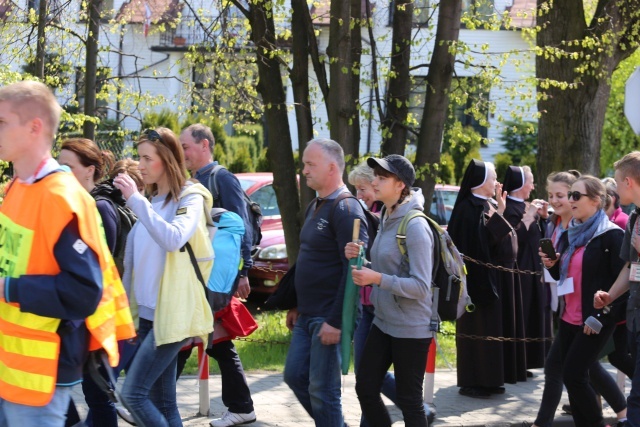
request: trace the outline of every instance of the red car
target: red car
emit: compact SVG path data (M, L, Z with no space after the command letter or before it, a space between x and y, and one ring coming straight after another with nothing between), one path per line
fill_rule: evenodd
M281 218L274 189L272 185L273 179L272 173L241 173L236 174L243 188L252 199L261 205L263 215L262 236L261 242L253 254L254 266L248 271L249 281L253 291L261 293L273 293L280 279L289 268L288 260ZM459 191L459 186L443 185L437 185L432 199L430 214L440 224L445 226L448 222Z
M276 288L277 283L289 267L285 241L280 212L277 204L275 192L273 188L273 173L240 173L236 175L242 187L253 200L261 205L263 217L262 230L262 238L260 244L253 253L254 266L248 271L249 281L253 291L261 293L272 293Z

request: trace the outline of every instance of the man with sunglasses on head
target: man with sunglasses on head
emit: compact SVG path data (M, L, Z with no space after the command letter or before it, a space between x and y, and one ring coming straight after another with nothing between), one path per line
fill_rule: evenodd
M632 388L627 400L627 426L640 427L640 370L638 353L640 348L640 221L638 221L639 209L637 208L629 217L620 253L620 257L626 262L626 268L622 269L617 279L608 292L599 291L594 294L594 308L602 308L609 305L618 298L628 298L627 307L627 328L633 338L628 341L632 355L635 360L635 368L632 380ZM627 205L632 203L640 207L640 151L635 151L626 155L614 164L615 173L614 175L621 204Z
M242 240L242 256L244 263L235 297L247 298L251 290L247 273L253 262L251 257L252 241L252 229L246 208L243 190L237 178L225 168L214 169L218 164L213 158L215 140L210 128L202 124L193 124L183 130L179 138L184 152L186 165L192 176L208 188L212 195L216 193L211 186L215 185L213 173L217 182L218 194L213 207L222 208L237 214L243 219L245 226L245 233ZM231 339L215 343L207 350L208 354L216 360L220 368L222 383L222 401L228 409L221 418L215 419L209 424L213 427L224 427L251 423L256 420L253 403L240 358ZM179 359L185 359L183 354ZM188 350L187 357L191 350Z

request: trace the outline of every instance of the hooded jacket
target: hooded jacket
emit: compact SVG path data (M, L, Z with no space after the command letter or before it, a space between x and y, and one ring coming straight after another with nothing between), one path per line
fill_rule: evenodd
M407 252L410 262L403 261L396 238L398 228L404 216L413 209L423 210L424 198L420 189L413 189L409 197L389 215L384 210L382 215L380 229L371 250L372 262L372 269L382 274L380 286L373 286L370 298L375 308L375 318L373 323L384 333L397 338L427 338L432 337L430 326L432 296L431 291L431 280L433 265L433 236L430 227L424 218L415 218L409 222L406 235Z

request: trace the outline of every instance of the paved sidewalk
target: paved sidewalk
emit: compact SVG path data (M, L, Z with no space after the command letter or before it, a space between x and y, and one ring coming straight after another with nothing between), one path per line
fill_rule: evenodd
M455 371L443 370L436 372L434 401L437 411L435 426L523 426L523 422L532 423L535 418L541 398L544 381L542 369L532 370L535 376L526 382L513 385L506 384L506 394L493 396L489 399L475 399L462 396L458 394ZM247 373L258 421L250 426L310 427L315 425L283 381L282 374L273 372ZM220 415L224 410L221 399L219 375L210 377L211 417L198 417L198 380L194 377L181 378L178 382L178 403L185 427L198 426L207 427L211 419ZM354 388L355 382L354 374L343 377L343 408L346 423L353 427L359 427L360 409ZM400 411L389 401L387 406L394 421L394 426L404 425ZM573 426L571 418L558 409L555 425ZM73 392L80 411L86 411L81 389L77 386ZM605 403L605 414L611 422L616 418L613 412ZM604 365L615 376L615 371L609 364ZM560 404L568 403L566 392ZM627 394L631 387L628 380L626 386ZM121 420L119 426L129 426Z

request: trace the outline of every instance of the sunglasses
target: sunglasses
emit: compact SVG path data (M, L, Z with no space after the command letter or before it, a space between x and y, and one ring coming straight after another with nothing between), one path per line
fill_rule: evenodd
M156 131L151 129L146 129L143 133L147 140L152 142L159 141L164 144L166 144L165 143L160 134Z
M582 196L589 197L587 194L580 193L579 191L569 191L567 194L567 196L569 200L573 199L575 201L579 201Z

